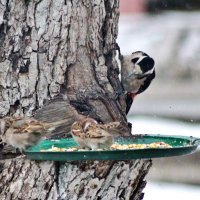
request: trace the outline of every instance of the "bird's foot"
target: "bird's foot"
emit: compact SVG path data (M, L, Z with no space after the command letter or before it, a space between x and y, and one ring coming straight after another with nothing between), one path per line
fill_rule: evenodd
M122 96L126 93L122 90L119 90L115 92L114 100L118 100L120 97L121 96Z

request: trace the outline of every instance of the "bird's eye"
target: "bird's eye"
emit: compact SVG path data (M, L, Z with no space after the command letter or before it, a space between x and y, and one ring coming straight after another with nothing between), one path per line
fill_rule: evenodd
M139 59L140 58L133 58L131 61L135 64Z

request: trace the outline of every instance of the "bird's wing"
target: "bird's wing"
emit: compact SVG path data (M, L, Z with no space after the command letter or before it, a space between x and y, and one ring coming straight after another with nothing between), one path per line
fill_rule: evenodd
M124 130L123 131L123 126L121 126L120 122L111 122L106 124L100 125L100 127L101 125L103 129L111 135L116 137L117 136L123 135L122 134Z
M126 102L126 113L127 115L132 105L133 101L133 100L129 93L127 93L126 96L125 100Z
M85 136L87 138L100 138L104 137L111 136L111 134L108 134L110 133L106 131L105 128L100 127L98 126L94 126L96 127L91 127L87 130L89 131L86 131Z
M10 119L11 123L12 123L12 127L16 128L20 128L21 127L26 126L32 121L33 121L35 120L27 117L25 118L16 118Z
M101 125L102 124L98 125L98 126L109 131L110 130L118 128L120 126L120 122L111 122L109 123L108 123Z
M30 133L41 132L46 131L45 124L34 119L28 118L26 119L24 119L16 121L15 122L13 125L13 128L17 130L18 128L18 132L24 133L26 132Z

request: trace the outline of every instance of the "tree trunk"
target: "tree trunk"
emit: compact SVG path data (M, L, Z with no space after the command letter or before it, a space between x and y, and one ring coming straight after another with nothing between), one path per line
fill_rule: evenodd
M75 0L71 1L61 0L0 0L0 116L11 115L15 116L34 115L38 118L46 121L64 118L70 118L59 131L59 136L69 131L70 126L76 118L77 113L90 116L102 122L120 121L124 129L123 135L130 135L125 112L126 108L124 95L119 95L123 90L118 77L119 71L115 57L114 48L118 32L119 0ZM75 162L71 163L43 162L30 161L23 157L12 158L0 161L0 199L56 199L142 199L142 190L145 185L144 178L151 165L151 161L147 160L92 162ZM65 95L65 100L52 100L61 95Z

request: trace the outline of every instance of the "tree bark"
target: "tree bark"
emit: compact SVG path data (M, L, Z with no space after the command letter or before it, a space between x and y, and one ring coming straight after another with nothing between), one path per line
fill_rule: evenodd
M77 113L90 116L102 122L120 121L124 128L123 134L127 135L131 133L127 124L125 98L122 94L123 90L118 77L119 71L115 57L114 49L118 32L119 0L75 0L71 1L61 0L0 0L0 117L11 115L15 116L34 115L39 119L46 121L57 120L65 118L69 119L58 132L61 137L64 132L69 132L70 126L76 118ZM145 186L144 178L151 165L151 161L147 160L92 162L76 162L72 163L42 162L31 161L23 157L12 158L0 161L0 199L120 199L142 199L142 190ZM65 100L53 100L58 96L65 96Z
M143 195L142 190L146 183L143 179L149 169L151 164L148 160L142 161L142 160L114 162L110 161L98 162L100 161L89 162L59 163L46 161L42 162L30 161L25 158L17 158L0 162L1 171L0 176L1 180L0 185L0 199L4 200L17 199L25 199L23 200L32 199L53 200L57 199L84 200L107 200L111 199L115 200L126 199L126 200L133 199L142 199Z

